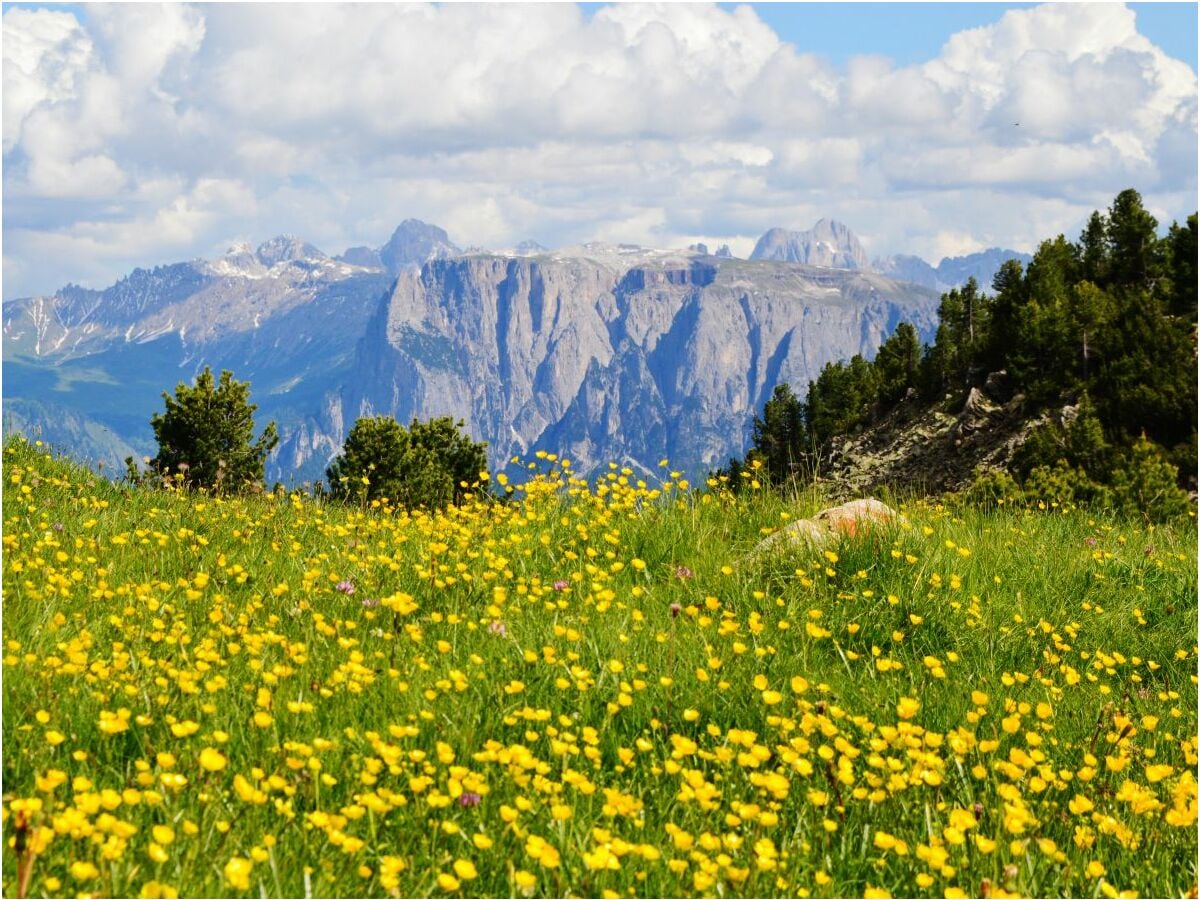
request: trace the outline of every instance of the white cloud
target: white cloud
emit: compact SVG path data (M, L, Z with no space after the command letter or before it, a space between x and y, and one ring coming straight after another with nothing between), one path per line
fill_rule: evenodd
M199 9L172 3L101 3L88 5L89 20L106 47L106 56L111 71L125 85L155 86L167 65L176 55L190 56L199 49L205 34L204 19Z
M746 252L769 226L807 227L821 215L837 216L861 234L870 253L917 252L930 257L999 244L1027 250L1038 237L1073 228L1125 186L1139 187L1154 208L1185 216L1195 206L1197 105L1194 72L1138 34L1134 12L1115 4L1055 4L1007 12L991 25L954 34L933 60L901 68L874 56L854 58L841 67L785 43L746 6L620 4L586 15L573 5L90 4L83 24L68 11L12 8L4 13L5 288L9 295L52 290L63 279L109 282L131 266L210 253L234 235L257 241L277 232L300 233L331 253L357 243L379 245L403 217L439 222L460 243L508 247L529 236L551 245L602 239L681 245L703 238Z
M48 10L34 11L18 8L4 13L3 44L3 147L6 154L19 142L24 121L42 103L52 104L72 99L76 96L79 81L94 62L93 44L73 15Z

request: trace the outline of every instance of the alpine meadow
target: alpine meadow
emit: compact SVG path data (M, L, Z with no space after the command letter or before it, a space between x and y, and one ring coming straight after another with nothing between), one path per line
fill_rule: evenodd
M816 497L709 489L698 493L668 471L648 481L617 468L588 483L549 457L508 503L476 495L442 513L321 504L300 493L226 497L116 485L18 439L5 447L5 894L187 896L704 896L1180 895L1192 887L1196 849L1196 545L1194 519L1161 527L1047 502L992 508L924 502L903 505L905 523L848 537L823 550L746 558L762 536L815 509Z
M0 895L15 898L813 898L1192 897L1200 885L1200 539L1198 535L1198 7L1184 3L45 3L16 0L3 6L3 434L0 446Z

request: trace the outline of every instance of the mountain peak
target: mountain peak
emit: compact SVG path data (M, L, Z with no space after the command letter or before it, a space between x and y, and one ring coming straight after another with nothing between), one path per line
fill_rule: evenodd
M409 266L419 266L430 259L441 258L457 255L461 250L451 242L445 229L412 218L402 221L385 245L379 249L379 256L386 269L394 275Z
M312 260L327 259L326 254L313 245L291 235L279 235L261 244L257 249L255 255L265 266L272 266L281 262L299 260Z
M549 252L549 248L532 239L528 239L520 242L514 249L515 255L522 256L533 256Z
M219 276L225 276L259 278L265 273L267 268L247 242L233 242L226 251L224 255L214 260L200 264L200 269Z
M845 225L835 220L822 217L807 231L792 231L779 227L771 228L759 239L750 258L793 262L835 268L866 269L869 263L866 253L856 235Z

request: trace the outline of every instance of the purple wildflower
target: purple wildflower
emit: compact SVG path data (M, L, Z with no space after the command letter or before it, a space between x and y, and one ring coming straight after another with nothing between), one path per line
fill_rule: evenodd
M378 607L381 601L377 598L366 598L361 601L362 607L368 609Z
M503 637L507 635L506 626L498 620L493 620L488 627L489 632Z
M53 525L53 529L57 532L61 532L65 529L61 522L55 522Z
M690 568L681 565L676 567L675 572L675 576L681 580L688 580L693 578L694 574Z
M678 617L680 613L682 608L680 603L676 602L669 605L669 611L672 618Z
M472 792L463 792L458 798L460 806L468 808L478 806L482 799L480 794Z
M1155 552L1156 548L1152 545L1148 545L1143 552L1146 557L1152 556Z
M1096 547L1098 543L1097 538L1089 536L1084 541L1087 546L1092 547Z
M348 596L353 595L356 589L354 583L349 580L344 580L337 583L335 587L335 590Z
M565 580L558 580L553 582L552 586L555 591L560 592L566 591L569 587L569 583Z

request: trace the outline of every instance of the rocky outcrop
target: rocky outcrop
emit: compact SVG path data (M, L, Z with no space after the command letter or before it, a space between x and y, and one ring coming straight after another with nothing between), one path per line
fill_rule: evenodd
M782 228L772 228L762 235L750 256L751 260L770 260L801 263L808 265L837 268L866 269L869 265L868 257L857 237L844 224L828 219L821 219L808 231L789 231Z
M448 235L442 228L414 219L407 219L397 227L388 242L378 250L379 257L386 270L394 275L408 268L420 266L430 260L456 256L461 251L449 239Z
M1011 468L1015 455L1033 430L1051 419L1061 422L1073 415L1074 407L1067 406L1055 412L1032 416L1026 409L1024 395L1018 394L1001 403L1008 390L1000 389L1000 398L986 389L972 388L956 407L947 402L931 404L910 394L880 420L855 435L835 439L821 472L824 489L833 496L853 496L883 488L900 488L925 494L966 489L979 473ZM997 377L987 383L1003 385L1003 379Z

